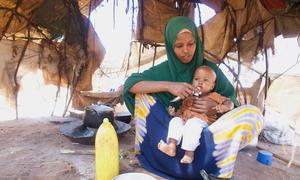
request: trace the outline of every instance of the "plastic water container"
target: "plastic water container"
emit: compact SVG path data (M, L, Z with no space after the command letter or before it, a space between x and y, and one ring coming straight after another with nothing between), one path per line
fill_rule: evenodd
M108 118L104 118L103 122L98 129L97 132L95 139L95 160L96 168L95 166L96 176L96 180L113 180L111 179L119 174L119 151L118 138L115 130L111 123L110 123Z
M266 165L270 166L272 163L273 158L273 154L271 152L263 150L260 150L257 155L257 156L256 160L261 163L265 165Z

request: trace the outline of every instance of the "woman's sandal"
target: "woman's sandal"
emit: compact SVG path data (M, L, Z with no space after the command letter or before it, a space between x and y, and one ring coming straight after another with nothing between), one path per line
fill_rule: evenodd
M216 176L212 174L207 174L207 173L203 168L200 172L201 176L202 176L203 180L234 180L234 177L228 178L221 178Z

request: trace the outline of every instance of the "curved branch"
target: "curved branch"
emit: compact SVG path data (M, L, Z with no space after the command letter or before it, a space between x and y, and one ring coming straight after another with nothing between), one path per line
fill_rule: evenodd
M2 39L4 35L5 37L5 34L9 27L14 17L17 12L18 7L19 7L22 2L22 0L18 0L16 4L15 8L11 9L7 8L6 10L8 11L6 12L11 11L12 14L11 15L9 18L9 19L2 31L0 37L0 42Z
M19 68L25 54L27 48L30 41L30 39L28 39L25 43L25 44L23 48L17 64L17 66L14 74L15 90L14 88L15 100L15 105L16 115L16 119L18 119L18 102L17 100L19 88L20 86L17 81L17 76ZM30 38L30 29L28 29L28 35Z

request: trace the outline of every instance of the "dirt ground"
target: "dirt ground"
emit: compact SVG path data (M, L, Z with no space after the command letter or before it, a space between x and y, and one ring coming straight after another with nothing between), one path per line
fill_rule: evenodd
M27 180L38 179L73 179L95 179L94 145L84 145L76 143L61 134L59 129L63 126L62 121L71 120L67 118L51 117L46 118L24 119L0 122L0 180L13 179L23 179ZM274 158L272 166L266 166L261 164L256 161L256 155L259 149L255 147L248 147L240 152L238 158L234 174L235 180L261 180L259 179L268 180L280 179L285 180L295 180L300 178L300 151L297 152L295 157L297 166L293 165L288 169L287 163L277 158ZM151 175L159 179L163 179L148 172L135 163L134 164L133 143L134 132L131 130L118 136L120 147L120 173L131 172L143 172ZM259 142L259 148L267 149L278 155L284 159L289 159L292 147L275 145Z

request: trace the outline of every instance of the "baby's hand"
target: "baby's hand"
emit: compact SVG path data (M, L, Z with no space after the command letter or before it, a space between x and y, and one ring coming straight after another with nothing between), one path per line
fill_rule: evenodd
M176 112L175 111L175 107L169 106L168 108L168 112L171 116L175 116Z
M224 113L230 110L230 108L229 110L226 106L222 105L218 105L213 108L218 112L216 113Z

